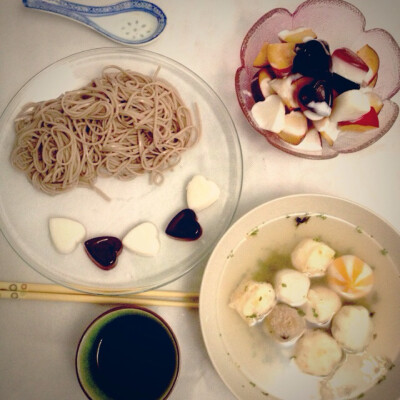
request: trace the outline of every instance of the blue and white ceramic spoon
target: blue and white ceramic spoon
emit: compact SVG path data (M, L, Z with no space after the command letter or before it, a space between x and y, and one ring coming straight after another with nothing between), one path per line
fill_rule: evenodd
M151 2L134 0L124 1L107 6L90 6L64 0L23 0L23 3L26 7L57 14L71 19L86 25L114 41L128 45L141 45L146 44L158 37L165 28L167 20L166 16L160 8Z

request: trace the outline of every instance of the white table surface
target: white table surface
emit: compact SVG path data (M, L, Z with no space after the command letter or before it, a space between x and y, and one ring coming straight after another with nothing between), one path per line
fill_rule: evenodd
M280 6L293 11L300 1L294 0L206 0L200 1L158 0L154 1L167 13L168 24L161 36L145 48L177 60L193 70L211 85L229 109L239 134L244 160L244 178L242 195L235 219L259 204L281 196L302 193L316 193L332 195L352 200L374 211L400 231L400 117L389 133L372 146L359 152L324 161L305 160L288 155L272 147L248 125L239 108L234 91L234 75L239 62L239 51L242 40L247 31L260 16L271 9ZM110 307L90 304L57 302L0 300L0 398L9 400L19 399L85 399L75 376L74 359L76 346L85 327L99 314ZM119 46L90 29L67 19L27 9L18 0L2 0L0 15L0 112L4 109L18 89L31 77L52 62L73 53L92 48ZM153 307L173 328L180 344L182 361L180 375L170 399L234 399L213 368L202 340L198 311L179 308ZM400 42L399 9L398 0L351 0L366 16L367 28L381 27L387 30ZM0 281L49 282L29 267L12 249L0 234ZM192 291L199 290L204 266L200 266L167 288ZM393 98L399 105L400 93Z

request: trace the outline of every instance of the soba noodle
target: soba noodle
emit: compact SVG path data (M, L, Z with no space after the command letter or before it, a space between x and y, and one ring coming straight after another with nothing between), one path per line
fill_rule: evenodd
M83 88L67 92L53 100L27 104L21 111L15 121L16 140L11 157L12 164L24 172L36 187L49 194L56 194L78 186L94 187L97 176L112 176L122 180L129 180L148 172L153 183L161 184L164 172L180 162L182 152L197 142L201 131L194 125L190 111L184 104L176 90L167 83L157 78L158 69L153 77L108 65L103 71L102 76L93 80Z

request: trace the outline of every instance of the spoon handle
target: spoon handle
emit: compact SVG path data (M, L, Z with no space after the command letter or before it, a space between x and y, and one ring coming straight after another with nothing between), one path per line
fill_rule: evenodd
M85 5L74 3L64 0L22 0L25 7L53 13L59 14L63 16L77 20L83 23L88 24L89 20L85 16L84 14L94 15L98 14L92 9L101 8L99 7L89 7Z
M89 6L82 4L65 0L23 0L24 5L29 8L35 8L40 10L53 12L68 16L72 13L87 14L91 16L101 16L110 15L134 9L140 9L150 11L156 15L161 12L156 12L160 9L152 3L146 1L128 0L123 1L106 6Z

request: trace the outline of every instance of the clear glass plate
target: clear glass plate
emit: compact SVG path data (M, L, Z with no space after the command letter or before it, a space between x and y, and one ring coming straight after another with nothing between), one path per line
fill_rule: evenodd
M57 283L80 290L97 293L108 293L137 292L154 288L175 280L206 259L215 244L228 227L236 209L242 186L242 158L240 145L234 124L225 106L213 90L198 76L184 66L164 56L141 49L113 48L104 48L86 51L64 58L47 67L25 84L12 100L2 115L0 123L0 227L6 238L17 253L35 270ZM202 125L202 137L197 145L184 152L180 164L171 171L166 172L162 185L149 184L149 177L145 175L128 182L119 181L113 178L99 180L96 185L112 198L107 201L90 189L80 188L55 196L49 196L34 188L23 173L13 168L10 162L10 155L15 136L13 122L21 107L28 102L55 98L66 91L81 87L100 74L103 67L110 64L151 75L160 66L159 76L172 84L178 91L189 108L198 107ZM78 246L72 254L63 255L57 252L51 242L48 226L49 218L57 216L71 218L83 224L87 232L86 239L106 235L115 236L121 239L132 228L142 222L151 221L159 228L161 247L156 257L142 257L126 250L122 251L115 269L104 271L95 266L85 253L83 244ZM195 174L200 174L215 182L222 191L219 200L208 208L197 213L198 220L203 229L203 236L198 241L186 242L173 239L164 234L167 225L176 213L187 207L186 200L186 185Z
M281 150L297 156L312 159L327 159L335 157L341 153L356 152L371 145L388 132L394 123L399 113L399 106L390 99L400 90L400 48L390 33L382 29L375 29L365 30L366 20L362 13L354 6L342 0L308 0L303 3L292 13L283 8L276 8L261 16L248 31L243 40L240 52L240 67L236 70L235 85L238 101L244 115L252 127L267 139L269 143ZM252 64L264 41L275 43L279 43L278 33L285 29L293 29L304 26L312 28L319 38L327 41L332 51L339 47L347 47L355 51L367 43L377 51L380 61L377 84L375 90L384 101L384 106L379 115L380 127L363 133L355 132L342 133L331 147L323 140L323 148L318 151L306 151L285 142L272 132L260 129L250 113L254 102L251 92L251 80L257 70Z
M298 400L301 392L301 399L326 400L341 400L361 397L367 400L381 399L397 400L400 370L397 366L400 361L400 308L394 305L400 304L400 235L391 225L369 210L349 201L331 196L305 194L279 198L258 206L236 221L217 244L209 259L203 278L200 293L200 319L203 336L208 353L215 368L225 383L239 400L261 400L266 398L274 400ZM384 370L385 376L380 376L382 383L372 386L377 382L360 373L356 376L352 371L360 371L359 361L364 360L356 355L348 356L341 369L354 380L354 392L323 397L320 392L322 379L300 372L293 362L293 347L282 347L263 332L260 325L249 327L228 304L231 294L246 274L259 268L271 254L281 253L288 254L301 239L306 237L319 238L341 254L355 254L374 268L374 288L369 300L373 312L374 338L362 356L384 357L390 365L396 365L390 371ZM306 223L297 224L296 218L310 217ZM372 372L367 363L364 370Z

